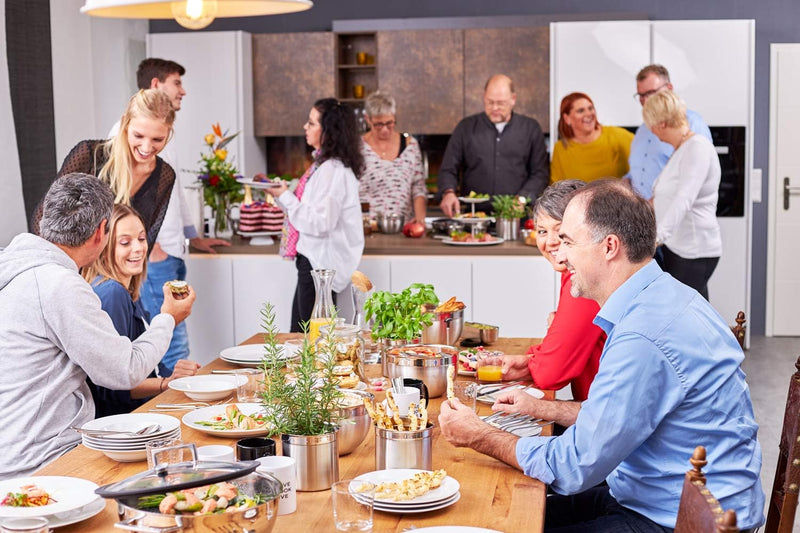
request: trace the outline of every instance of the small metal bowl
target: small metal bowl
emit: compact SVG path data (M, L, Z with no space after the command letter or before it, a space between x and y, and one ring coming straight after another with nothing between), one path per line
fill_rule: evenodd
M495 326L485 328L481 328L478 330L481 343L485 345L490 345L496 342L498 338L499 334L499 327Z
M337 435L339 456L347 455L354 451L363 441L369 432L372 425L372 421L363 403L363 399L367 398L370 402L374 402L374 395L368 392L351 389L340 389L344 394L360 397L362 401L358 404L340 408L340 413L339 430Z
M403 226L403 220L402 216L396 213L391 213L387 214L381 213L376 213L376 219L379 231L385 234L392 234L401 233Z

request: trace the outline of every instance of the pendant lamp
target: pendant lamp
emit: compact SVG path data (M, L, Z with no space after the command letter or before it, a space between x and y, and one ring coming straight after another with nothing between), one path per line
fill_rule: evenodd
M166 0L159 1L147 0L86 0L81 12L92 16L112 18L161 19L174 19L182 26L189 29L201 29L209 25L215 18L256 16L291 13L310 9L313 5L312 0L182 0L178 1Z

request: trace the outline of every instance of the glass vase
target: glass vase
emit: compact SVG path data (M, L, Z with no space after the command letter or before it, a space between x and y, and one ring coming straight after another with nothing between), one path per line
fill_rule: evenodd
M225 194L215 194L214 199L214 206L212 206L214 213L214 233L216 238L225 239L230 239L233 235L233 227L230 216L230 198Z

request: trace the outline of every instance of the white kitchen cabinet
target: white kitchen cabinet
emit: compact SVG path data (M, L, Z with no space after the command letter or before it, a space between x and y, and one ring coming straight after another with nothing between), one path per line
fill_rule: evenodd
M622 126L635 126L641 123L641 105L632 96L635 92L635 77L639 70L650 62L650 21L617 21L611 22L575 22L551 23L550 96L551 100L550 115L551 147L557 139L557 128L561 98L572 92L583 92L591 97L596 107L599 121L604 124Z
M244 176L250 177L266 169L266 146L254 136L252 64L252 39L249 33L238 31L226 32L189 32L148 34L147 39L147 56L174 60L187 70L182 80L187 93L183 100L174 125L175 137L169 142L177 160L176 171L184 186L196 181L200 155L208 149L202 138L211 131L211 125L219 123L223 131L240 134L227 146L228 158ZM196 221L200 216L193 204L189 206Z
M500 334L505 337L543 337L546 333L546 317L556 306L556 276L550 263L541 256L505 258L481 257L473 259L473 321L500 325Z
M186 321L188 330L191 358L205 365L218 356L221 349L235 345L234 328L233 262L239 258L229 255L197 255L190 256L187 260L187 280L194 289L197 295L191 314Z
M263 331L261 323L261 311L265 302L269 301L275 307L276 321L279 331L288 332L291 324L291 312L297 277L295 262L284 260L277 255L254 255L236 256L233 262L233 297L234 341L238 344L255 334Z
M674 89L687 103L690 108L700 112L707 124L714 126L746 126L750 124L752 95L751 77L754 45L754 20L682 20L678 21L652 21L652 62L664 65L669 69Z

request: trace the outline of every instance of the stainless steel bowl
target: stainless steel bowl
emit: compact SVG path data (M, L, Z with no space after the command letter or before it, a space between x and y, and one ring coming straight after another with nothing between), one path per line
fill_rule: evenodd
M419 379L423 381L428 390L430 398L440 397L446 390L447 384L447 367L456 364L457 352L452 346L439 344L415 344L387 350L385 357L387 369L387 377L392 378L398 377ZM433 351L436 355L423 355L418 351Z
M401 232L404 222L402 216L396 213L391 213L387 214L381 213L376 213L376 219L379 231L385 234L395 234Z
M444 344L452 346L456 346L463 330L463 309L451 312L444 312L434 313L433 323L423 330L422 337L423 344ZM429 305L425 307L428 312L433 312L435 306Z
M499 327L495 326L487 327L478 329L481 343L485 345L490 345L496 342L498 338L499 334Z
M369 432L372 422L370 417L366 410L363 401L366 397L369 401L374 402L374 395L368 392L348 389L340 389L344 394L355 396L360 399L360 403L356 405L344 407L340 408L340 417L338 438L338 452L339 456L347 455L356 449L363 441Z

